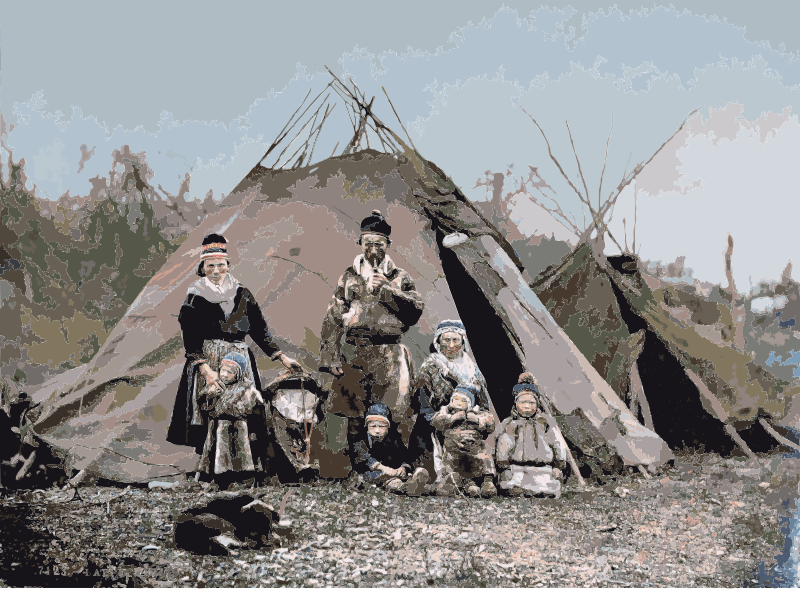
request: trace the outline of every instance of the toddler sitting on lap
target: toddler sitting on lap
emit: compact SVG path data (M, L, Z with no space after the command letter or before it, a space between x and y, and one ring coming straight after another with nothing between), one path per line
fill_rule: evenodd
M473 497L496 497L497 490L493 482L495 471L494 461L486 445L486 438L493 432L495 427L493 415L483 407L475 406L476 389L471 386L462 385L457 387L452 394L449 404L442 407L433 417L433 426L443 434L444 440L442 451L442 479L437 492L442 495L450 494L454 490L453 485L463 486L466 493Z

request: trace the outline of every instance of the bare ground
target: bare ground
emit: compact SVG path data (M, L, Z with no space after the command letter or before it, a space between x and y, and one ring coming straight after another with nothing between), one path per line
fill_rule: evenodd
M357 492L340 482L258 488L254 492L277 509L285 498L283 518L291 523L276 538L275 547L259 551L242 550L227 557L199 556L177 549L172 541L175 517L184 509L229 494L190 489L162 491L130 488L121 498L122 489L106 487L82 489L83 501L67 502L73 494L55 489L6 496L0 504L0 577L6 585L51 586L83 585L172 586L607 586L747 586L758 561L770 562L785 546L778 519L797 494L798 460L762 455L760 469L740 458L726 459L707 453L677 458L675 466L648 480L638 473L619 478L616 482L583 490L570 486L560 500L499 497L492 500L429 497L417 498L396 497L375 489Z

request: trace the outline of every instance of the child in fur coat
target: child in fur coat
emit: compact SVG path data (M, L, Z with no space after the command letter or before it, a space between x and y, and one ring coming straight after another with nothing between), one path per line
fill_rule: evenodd
M511 415L502 422L496 445L495 459L497 467L500 471L499 484L501 489L513 495L533 495L540 494L560 496L561 486L563 478L562 471L566 464L566 447L563 438L559 435L551 417L542 413L540 409L541 402L539 390L532 375L525 373L520 378L520 383L514 387L515 405Z
M197 470L216 477L228 472L235 473L256 472L258 466L254 460L251 444L252 433L249 428L248 419L256 413L264 420L264 400L252 381L247 378L247 358L241 354L233 352L226 355L220 362L219 381L211 386L205 386L198 394L198 401L202 413L206 414L208 422L207 436Z

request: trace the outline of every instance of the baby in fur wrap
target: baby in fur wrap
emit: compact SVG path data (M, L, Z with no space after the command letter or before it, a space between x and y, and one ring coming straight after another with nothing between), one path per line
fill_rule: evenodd
M540 411L541 400L539 390L532 375L526 373L520 376L520 383L514 387L515 405L511 415L502 422L496 444L495 463L500 472L499 485L501 489L515 495L523 493L527 495L542 494L560 496L562 477L561 469L566 465L566 449L563 439L557 432L551 417L544 414Z
M442 456L442 468L443 480L437 493L445 495L451 491L444 486L449 482L453 485L464 483L464 491L471 496L494 497L498 492L493 483L495 468L490 451L487 447L486 439L494 430L495 425L493 415L479 405L475 406L475 400L478 389L470 386L460 385L453 391L449 404L441 407L433 416L433 426L443 434L444 440Z

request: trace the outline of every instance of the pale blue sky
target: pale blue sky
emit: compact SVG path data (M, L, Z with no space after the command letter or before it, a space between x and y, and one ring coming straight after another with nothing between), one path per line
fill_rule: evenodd
M503 171L512 163L517 176L534 164L555 188L562 206L577 213L576 200L548 159L543 141L519 104L538 119L570 175L576 173L564 122L569 119L591 195L595 195L612 114L615 122L603 192L617 183L627 163L647 159L691 111L702 106L701 115L737 101L747 122L795 104L800 80L799 42L790 25L800 21L797 2L675 2L671 8L627 2L598 13L601 2L551 3L552 9L528 2L449 2L351 2L231 2L24 2L0 2L2 29L2 114L15 128L5 142L17 159L25 157L27 174L43 197L89 193L89 178L108 175L112 151L127 143L133 151L145 151L157 184L174 193L185 173L192 171L190 196L227 193L251 168L309 88L322 88L330 78L314 74L327 65L338 75L350 73L368 96L376 95L376 111L387 124L395 122L380 87L385 85L420 151L445 169L471 198L484 198L485 190L471 188L486 170ZM702 186L682 196L666 194L640 202L637 241L642 257L667 262L682 254L697 278L714 282L723 281L721 253L728 231L735 237L734 273L740 291L757 279L778 277L789 256L800 260L800 251L780 222L798 212L798 181L790 163L800 155L795 109L774 138L761 142L744 135L713 145L704 138L692 139L677 153L682 173L702 180ZM340 104L320 138L318 153L328 155L337 141L349 140L349 123ZM96 152L78 173L82 144ZM614 220L619 224L631 204L623 199ZM779 217L750 211L780 211Z

